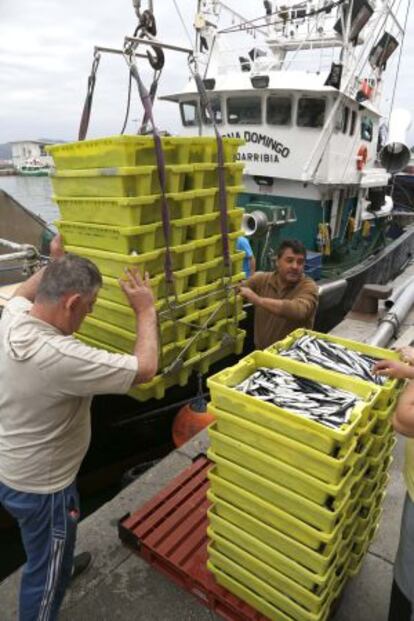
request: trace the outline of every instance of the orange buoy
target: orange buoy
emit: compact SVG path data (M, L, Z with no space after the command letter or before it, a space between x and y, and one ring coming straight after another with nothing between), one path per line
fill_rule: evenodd
M177 448L181 446L214 421L215 417L211 413L207 411L206 402L202 399L197 399L180 408L174 419L172 427L172 435L174 444Z
M363 145L359 149L357 153L357 157L356 166L358 171L362 171L366 164L368 157L368 151L367 147Z

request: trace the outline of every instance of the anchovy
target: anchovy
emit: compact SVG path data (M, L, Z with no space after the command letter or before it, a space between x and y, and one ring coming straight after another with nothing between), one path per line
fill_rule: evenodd
M370 356L349 349L342 345L335 343L309 335L305 335L297 340L292 346L279 352L282 355L298 361L315 364L324 368L352 376L381 385L385 383L386 377L375 375L372 368L377 360Z
M313 420L332 428L338 428L349 421L354 406L357 401L356 397L352 393L324 384L288 373L279 369L260 367L249 377L235 387L236 390L266 402L270 402L277 406L293 412L308 419Z

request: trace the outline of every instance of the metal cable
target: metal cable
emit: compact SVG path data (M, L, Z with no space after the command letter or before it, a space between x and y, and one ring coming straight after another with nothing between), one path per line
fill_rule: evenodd
M173 0L178 16L184 29L188 39L191 47L194 48L194 44L192 40L191 36L188 30L176 0Z
M120 134L123 135L125 131L129 116L130 110L131 99L132 81L132 75L130 70L129 73L129 80L128 89L127 102L127 106L124 121Z

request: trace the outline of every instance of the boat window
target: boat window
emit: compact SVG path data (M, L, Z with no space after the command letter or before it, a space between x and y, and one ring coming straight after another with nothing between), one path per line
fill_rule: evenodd
M356 123L357 119L357 112L354 110L352 110L351 115L350 131L349 132L350 136L353 136L355 132Z
M180 107L182 122L184 126L197 126L199 123L198 110L198 106L197 101L188 101L180 103Z
M363 116L361 120L361 139L371 142L373 137L373 122L371 118L367 116Z
M221 124L223 121L221 103L220 98L216 97L210 99L210 103L214 117L215 124ZM209 113L206 107L202 105L202 119L204 124L211 125L212 123Z
M266 113L267 123L273 125L289 125L291 122L292 100L288 97L268 97L267 102L267 111Z
M349 117L350 109L346 106L345 105L343 109L342 124L342 133L346 134L348 129Z
M262 122L261 103L261 97L234 97L227 100L227 108L228 122L231 124L259 124Z
M324 99L305 97L298 100L298 104L297 121L297 125L301 127L309 127L314 128L323 127L324 121L326 103Z

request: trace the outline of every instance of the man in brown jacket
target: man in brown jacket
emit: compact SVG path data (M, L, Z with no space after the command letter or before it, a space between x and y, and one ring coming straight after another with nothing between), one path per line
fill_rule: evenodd
M304 275L304 271L306 256L306 249L300 241L294 240L284 240L277 253L276 262L277 268L275 272L258 272L248 279L245 285L240 288L241 295L255 306L254 337L255 346L259 349L263 349L283 338L292 331L300 327L312 328L316 312L318 300L318 287L312 279Z

